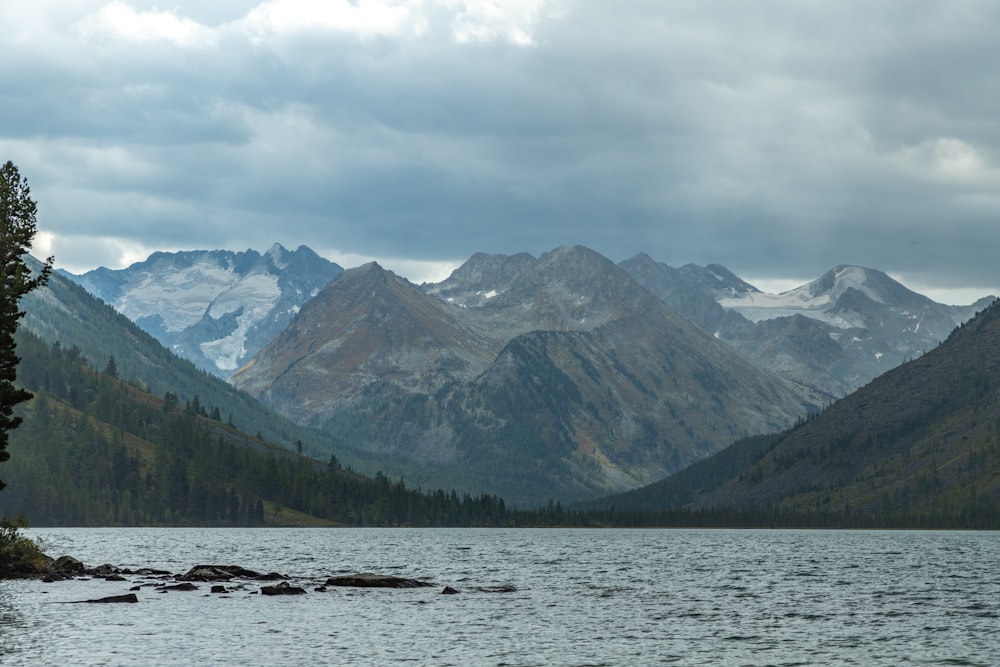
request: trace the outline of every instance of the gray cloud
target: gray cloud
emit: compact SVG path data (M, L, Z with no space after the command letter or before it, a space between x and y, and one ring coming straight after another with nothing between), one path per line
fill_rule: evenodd
M563 243L586 244L617 260L642 250L671 264L719 262L742 274L768 279L812 278L837 263L865 263L926 286L999 288L993 249L1000 247L1000 128L1000 78L993 63L1000 62L1000 6L992 2L692 2L512 1L490 16L476 0L335 2L319 5L291 0L177 4L169 13L140 1L51 2L0 8L0 20L14 36L0 44L0 75L5 83L0 152L20 166L40 203L42 228L54 235L53 248L75 266L104 262L120 248L267 247L275 240L365 256L457 262L477 251L539 253Z

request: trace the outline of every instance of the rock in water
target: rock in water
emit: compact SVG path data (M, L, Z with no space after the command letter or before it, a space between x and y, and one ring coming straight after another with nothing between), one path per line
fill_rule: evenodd
M133 593L129 593L129 594L110 596L97 599L78 601L73 603L137 603L139 598Z
M191 591L198 590L198 587L191 583L187 582L179 584L159 587L159 591Z
M296 595L305 594L308 592L301 587L291 586L286 582L282 582L274 586L265 586L261 588L261 593L264 595Z
M434 585L423 581L386 575L379 575L368 573L362 573L353 575L334 577L327 580L325 585L332 586L363 587L394 588L411 588L428 587Z
M85 574L85 567L83 563L72 556L64 555L55 560L50 567L50 572L64 576L82 575Z

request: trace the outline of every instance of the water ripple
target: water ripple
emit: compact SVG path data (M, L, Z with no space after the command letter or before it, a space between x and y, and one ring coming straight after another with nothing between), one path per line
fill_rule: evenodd
M0 663L7 665L70 664L134 665L211 664L222 665L327 664L402 665L650 665L654 664L771 665L999 665L1000 565L994 555L1000 538L996 533L768 531L301 529L38 529L52 554L72 553L90 566L106 562L133 569L146 566L181 572L200 562L228 563L287 574L311 592L305 596L271 598L259 595L255 584L221 597L202 590L164 594L142 587L138 605L66 605L61 603L122 593L123 583L78 580L49 584L27 581L0 582ZM430 580L442 588L402 590L345 589L316 594L311 585L330 576L362 571L381 572ZM444 584L460 589L460 595L440 596Z

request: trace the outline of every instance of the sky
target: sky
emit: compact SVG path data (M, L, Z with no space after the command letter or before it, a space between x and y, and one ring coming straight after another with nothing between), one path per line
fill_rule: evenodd
M1000 3L991 0L753 0L163 0L0 0L0 160L15 162L39 206L35 255L55 254L57 265L77 273L102 265L118 269L159 250L308 247L348 268L373 259L415 282L440 280L475 252L540 254L562 245L585 245L618 262L642 251L670 265L719 263L766 291L790 289L844 263L879 269L938 301L963 304L1000 289Z

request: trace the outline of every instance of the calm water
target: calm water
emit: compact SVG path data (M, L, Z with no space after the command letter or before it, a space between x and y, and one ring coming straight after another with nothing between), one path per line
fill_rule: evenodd
M128 568L153 567L180 573L199 563L236 564L263 571L280 571L311 591L306 596L268 597L257 594L259 583L226 596L208 595L208 584L193 592L138 591L139 604L69 605L63 603L123 593L140 581L0 582L0 665L622 665L1000 665L1000 533L621 530L358 529L34 529L50 555L72 554L89 566L110 563ZM332 574L373 572L425 579L437 587L409 590L344 589L313 593L311 588ZM440 595L445 584L463 591L460 595Z

